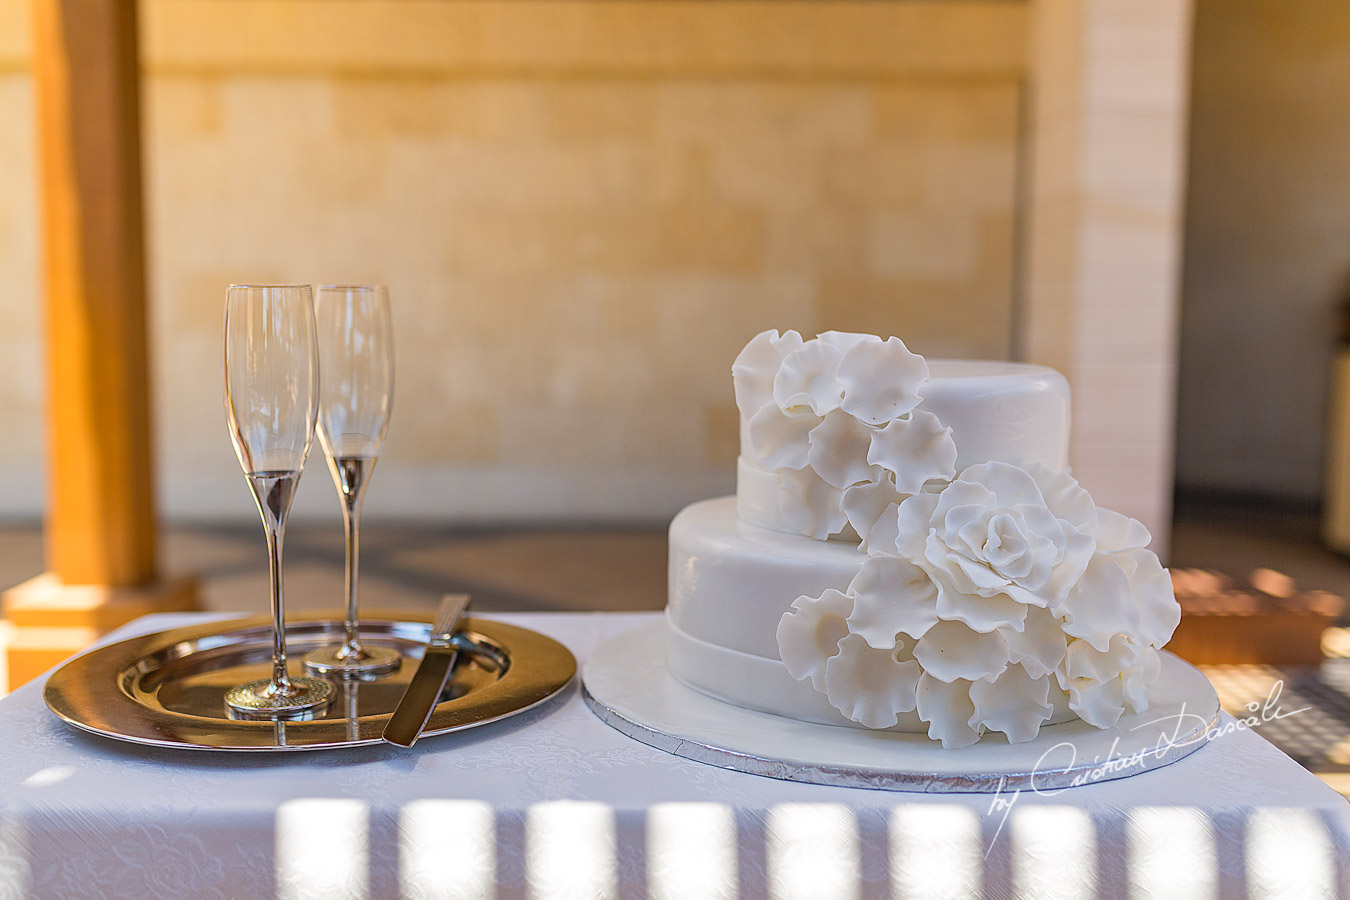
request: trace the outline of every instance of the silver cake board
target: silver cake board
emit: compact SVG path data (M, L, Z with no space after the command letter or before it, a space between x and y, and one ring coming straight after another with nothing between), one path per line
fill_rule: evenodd
M666 665L664 621L619 635L602 645L583 667L583 698L599 718L621 732L645 744L690 760L746 773L799 782L885 790L936 793L988 793L1026 789L1044 791L1129 777L1167 765L1205 746L1219 717L1218 698L1203 673L1171 654L1162 652L1161 676L1151 688L1148 712L1123 716L1114 728L1100 730L1078 719L1041 729L1034 741L1010 745L1000 733L989 733L972 746L948 751L927 736L812 723L746 709L707 696L674 679Z

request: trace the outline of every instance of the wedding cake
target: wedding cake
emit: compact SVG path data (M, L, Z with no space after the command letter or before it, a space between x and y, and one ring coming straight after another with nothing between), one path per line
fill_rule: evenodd
M741 425L736 495L692 504L671 524L667 647L670 672L684 684L727 703L815 723L926 734L947 748L964 747L995 731L1012 743L1033 740L1041 727L1079 718L1098 728L1111 728L1124 713L1145 711L1163 647L1180 619L1169 575L1147 546L1151 537L1142 523L1097 506L1068 472L1069 386L1050 368L1014 363L925 360L896 339L831 331L808 341L794 332L767 331L753 338L732 365Z

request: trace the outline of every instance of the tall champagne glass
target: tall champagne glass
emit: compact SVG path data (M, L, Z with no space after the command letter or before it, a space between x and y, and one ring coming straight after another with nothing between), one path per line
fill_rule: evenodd
M271 678L238 685L227 692L225 701L234 713L246 717L303 718L330 704L335 695L333 684L320 679L287 675L282 567L282 553L286 520L312 440L317 406L319 376L312 291L309 285L231 285L227 290L224 361L226 410L234 448L253 492L265 529L269 556L274 640Z
M388 291L381 286L324 285L320 288L316 310L321 373L318 433L342 503L346 544L345 594L347 599L343 643L313 651L304 658L309 671L344 677L369 678L398 669L402 655L390 647L363 644L359 635L358 616L359 528L362 503L370 475L386 437L393 398L394 371L392 329Z

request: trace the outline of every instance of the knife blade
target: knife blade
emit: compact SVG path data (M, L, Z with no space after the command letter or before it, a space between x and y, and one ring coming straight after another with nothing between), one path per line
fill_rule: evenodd
M421 734L428 721L453 667L458 651L453 639L470 601L469 594L448 594L443 598L430 633L428 644L417 670L385 727L382 736L385 741L404 747L411 747Z

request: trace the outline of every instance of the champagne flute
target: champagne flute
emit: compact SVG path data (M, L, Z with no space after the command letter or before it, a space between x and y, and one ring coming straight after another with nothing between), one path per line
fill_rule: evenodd
M359 523L364 493L387 432L393 397L394 368L391 314L387 289L381 286L349 285L322 285L316 308L321 375L318 434L343 506L346 558L345 581L346 607L343 643L307 653L305 661L308 671L348 678L370 678L399 669L402 656L395 648L362 644L359 633L358 610Z
M225 402L233 445L254 495L265 528L270 565L273 632L272 677L239 685L226 692L225 700L233 715L256 718L309 718L332 702L336 692L332 684L320 679L287 675L282 567L282 553L286 520L312 440L316 414L319 376L312 294L310 285L231 285L227 290L225 325Z

